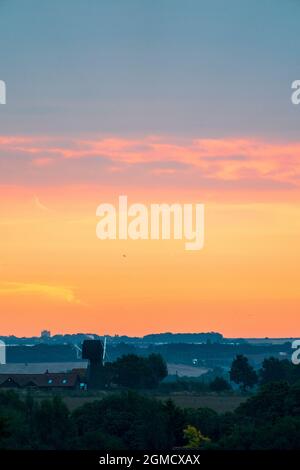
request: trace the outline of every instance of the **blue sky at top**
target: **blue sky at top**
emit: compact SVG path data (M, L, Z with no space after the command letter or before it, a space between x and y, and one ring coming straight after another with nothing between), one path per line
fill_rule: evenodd
M0 0L0 79L7 81L8 105L0 109L0 133L19 134L73 134L90 133L147 134L170 134L188 136L262 135L283 138L296 138L299 134L300 108L290 105L291 82L300 77L300 52L299 41L300 1L293 0L52 0Z

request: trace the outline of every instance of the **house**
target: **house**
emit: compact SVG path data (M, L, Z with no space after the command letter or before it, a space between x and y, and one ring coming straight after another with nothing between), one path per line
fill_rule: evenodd
M35 388L43 390L61 389L72 390L86 388L85 371L78 369L70 372L60 373L50 373L47 371L42 374L0 374L0 388Z

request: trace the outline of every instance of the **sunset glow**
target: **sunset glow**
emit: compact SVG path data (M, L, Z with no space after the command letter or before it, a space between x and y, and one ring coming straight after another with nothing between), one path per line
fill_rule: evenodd
M143 334L153 331L185 331L188 316L190 331L219 330L228 336L290 335L297 328L299 299L298 277L300 221L299 189L297 171L300 143L261 142L254 139L195 139L184 144L165 138L151 137L132 139L114 137L85 141L77 139L58 145L62 138L30 138L2 136L0 140L2 174L1 199L1 271L0 294L2 310L8 313L2 318L3 333L36 334L46 324L53 332L78 330L117 333ZM190 253L183 251L181 242L172 240L150 241L101 241L96 238L96 206L102 202L114 203L124 190L134 202L205 202L206 209L205 245L203 251ZM13 171L8 171L13 162Z
M0 2L1 79L5 84L6 104L0 104L0 305L2 334L32 335L48 328L52 333L75 332L139 335L152 332L198 332L215 330L228 337L296 336L299 324L300 198L300 142L299 131L300 107L293 98L300 77L295 52L299 34L299 5L288 5L284 2L248 2L246 7L236 0L228 3L168 0L163 2L58 1L44 2L28 0L30 6L19 7L16 2ZM185 251L181 240L99 240L96 235L97 220L96 209L102 203L116 204L120 195L127 195L129 204L205 204L204 249L197 251Z

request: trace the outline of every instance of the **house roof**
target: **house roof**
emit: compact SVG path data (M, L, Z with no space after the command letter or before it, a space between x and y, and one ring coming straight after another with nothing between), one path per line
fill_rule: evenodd
M32 386L43 387L59 387L66 388L70 387L75 386L78 381L82 380L82 376L75 371L67 373L49 373L47 372L43 374L0 374L0 386L10 382L20 387Z
M49 373L59 373L64 372L64 373L73 371L75 369L82 369L86 370L88 365L87 361L73 361L69 362L59 362L29 363L12 363L0 364L0 374L36 374L34 375L46 373L47 369Z

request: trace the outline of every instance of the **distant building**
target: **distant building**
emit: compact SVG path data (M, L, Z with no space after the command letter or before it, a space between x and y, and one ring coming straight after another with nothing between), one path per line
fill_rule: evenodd
M6 345L4 341L0 340L0 365L2 365L6 364Z
M42 330L41 333L41 339L49 339L51 336L51 332L48 330Z
M87 385L89 389L98 389L103 387L104 383L104 370L103 363L104 349L103 344L101 340L90 340L92 339L83 341L82 350L82 359L88 360L87 377Z
M65 389L69 390L82 389L86 389L86 382L85 375L86 371L83 369L75 369L70 372L62 373L51 373L47 372L43 374L0 374L0 388L31 388L52 390L53 389Z

